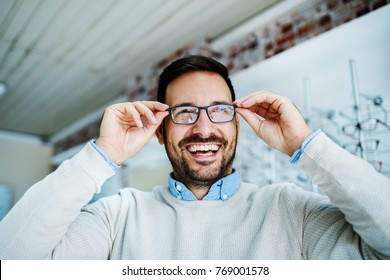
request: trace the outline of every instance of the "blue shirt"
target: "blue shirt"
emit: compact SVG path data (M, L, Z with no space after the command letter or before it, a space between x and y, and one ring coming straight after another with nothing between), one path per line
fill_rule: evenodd
M239 187L240 183L240 177L238 173L233 169L232 174L224 177L216 182L210 187L209 191L203 200L220 200L225 201L227 200L236 193ZM169 190L172 195L177 198L182 200L189 201L194 201L198 200L192 192L182 183L172 178L172 172L169 177Z

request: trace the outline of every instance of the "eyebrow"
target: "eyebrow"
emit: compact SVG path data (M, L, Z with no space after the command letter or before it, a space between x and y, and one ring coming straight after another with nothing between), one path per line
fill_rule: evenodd
M173 106L173 107L186 106L197 106L193 103L189 102L182 102L184 103L180 103ZM214 101L210 104L208 105L212 106L210 105L226 104L231 104L231 102L223 101Z

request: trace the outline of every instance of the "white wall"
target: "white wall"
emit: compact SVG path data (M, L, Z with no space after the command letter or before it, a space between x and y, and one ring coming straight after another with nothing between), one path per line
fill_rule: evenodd
M52 152L51 146L44 145L38 142L32 141L19 140L14 138L8 138L0 137L0 185L7 185L12 187L13 191L13 204L19 199L30 186L42 179L50 172L50 167L49 163Z

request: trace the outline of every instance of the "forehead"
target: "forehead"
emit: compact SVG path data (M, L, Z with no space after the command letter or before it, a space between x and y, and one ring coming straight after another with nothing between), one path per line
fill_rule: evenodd
M201 71L187 73L175 79L168 86L166 92L166 103L170 106L176 106L182 104L191 104L199 106L203 106L218 102L232 103L231 93L224 79L219 74L211 72Z

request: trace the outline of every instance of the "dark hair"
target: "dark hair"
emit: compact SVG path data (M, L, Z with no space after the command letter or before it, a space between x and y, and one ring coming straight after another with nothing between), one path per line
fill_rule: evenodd
M231 92L232 101L235 101L235 94L229 75L228 69L224 65L213 59L208 57L197 55L191 55L179 59L173 62L168 66L164 69L159 78L158 87L157 97L157 101L165 103L166 99L166 90L170 82L184 74L191 72L198 71L206 71L216 73L220 75L225 81Z

